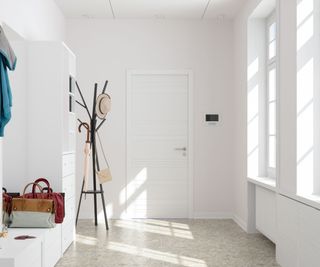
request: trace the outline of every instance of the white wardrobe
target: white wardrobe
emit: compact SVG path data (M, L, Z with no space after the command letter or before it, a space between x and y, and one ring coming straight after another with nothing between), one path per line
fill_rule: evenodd
M61 229L61 249L63 253L72 242L74 238L75 204L75 157L76 119L74 111L74 85L76 73L75 56L64 44L55 42L30 42L28 45L28 117L27 121L28 125L27 147L28 169L28 177L46 177L50 182L54 191L65 193L65 208L66 216Z

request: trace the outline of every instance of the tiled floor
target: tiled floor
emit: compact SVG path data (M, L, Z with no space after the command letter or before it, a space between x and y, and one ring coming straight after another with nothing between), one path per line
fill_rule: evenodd
M105 231L104 225L99 225L96 229L90 221L80 221L78 227L77 240L68 250L65 255L55 267L109 267L122 266L171 267L175 266L198 267L254 267L263 266L268 267L277 266L275 259L275 247L271 242L259 234L248 235L237 225L231 220L149 220L111 220L109 233Z

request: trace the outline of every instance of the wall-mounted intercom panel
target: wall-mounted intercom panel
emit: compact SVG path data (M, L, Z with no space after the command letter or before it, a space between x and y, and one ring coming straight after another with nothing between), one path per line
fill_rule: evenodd
M220 118L219 114L205 114L205 122L209 125L215 125L219 123L220 122Z

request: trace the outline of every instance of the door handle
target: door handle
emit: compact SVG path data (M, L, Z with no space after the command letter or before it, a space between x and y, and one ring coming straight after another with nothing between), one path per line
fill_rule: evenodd
M183 148L176 148L173 150L178 151L185 151L183 152L187 151L187 148L185 147L181 147Z

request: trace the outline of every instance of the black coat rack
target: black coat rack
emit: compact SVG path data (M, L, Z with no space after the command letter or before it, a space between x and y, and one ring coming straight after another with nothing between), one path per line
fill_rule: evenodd
M104 123L106 120L105 118L100 122L98 126L97 125L96 102L97 98L98 84L96 82L94 87L93 106L91 114L89 110L80 88L76 81L76 86L81 98L82 102L77 101L75 102L85 109L88 115L90 122L90 126L88 130L90 131L90 142L92 163L93 185L93 190L84 190L85 182L84 178L83 181L77 211L76 221L76 225L77 225L83 194L89 194L93 195L94 203L94 225L96 226L98 225L97 206L97 195L101 195L101 199L103 208L105 222L106 230L109 230L104 196L104 192L103 187L101 183L99 183L101 189L97 190L96 177L96 172L100 170L99 160L96 148L96 133ZM103 88L102 93L103 95L105 92L107 87L108 81L106 81ZM79 128L86 123L84 123L79 118L78 121L80 123Z

